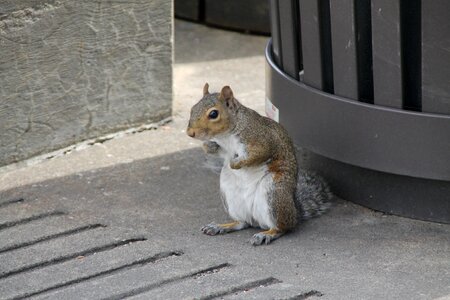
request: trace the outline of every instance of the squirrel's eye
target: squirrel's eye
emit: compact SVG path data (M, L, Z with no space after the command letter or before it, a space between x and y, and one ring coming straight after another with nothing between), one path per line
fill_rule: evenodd
M218 117L219 113L217 110L213 110L209 113L208 117L211 119L216 119Z

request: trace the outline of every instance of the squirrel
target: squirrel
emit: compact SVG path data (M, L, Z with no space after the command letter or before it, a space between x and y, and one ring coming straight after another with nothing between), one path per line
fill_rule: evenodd
M234 96L230 86L224 86L220 93L209 93L209 86L207 82L203 89L203 96L199 102L192 107L186 132L190 137L204 141L203 146L206 153L220 155L224 160L220 175L220 189L222 201L225 209L233 221L225 224L210 223L200 230L207 235L223 234L251 227L259 227L265 230L254 235L249 242L253 245L267 244L294 229L300 221L319 215L328 209L332 195L327 184L319 177L298 169L294 145L286 130L278 123L241 104Z

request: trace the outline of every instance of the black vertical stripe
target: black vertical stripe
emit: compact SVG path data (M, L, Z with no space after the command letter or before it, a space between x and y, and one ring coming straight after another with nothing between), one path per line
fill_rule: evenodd
M359 100L368 103L373 103L374 96L373 87L372 55L372 39L371 16L371 5L370 0L354 0L355 14L356 37L357 71Z
M401 27L402 59L403 89L403 108L408 110L421 111L422 107L421 100L421 83L422 79L421 66L421 48L422 44L421 37L421 0L401 0L400 3Z

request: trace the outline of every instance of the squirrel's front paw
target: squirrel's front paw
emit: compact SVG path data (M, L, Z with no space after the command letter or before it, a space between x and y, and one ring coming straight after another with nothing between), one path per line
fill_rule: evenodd
M206 153L211 154L217 153L219 151L220 147L216 142L210 141L205 141L203 144L203 148Z
M230 160L230 168L233 169L241 169L242 167L242 161L240 160L236 157Z

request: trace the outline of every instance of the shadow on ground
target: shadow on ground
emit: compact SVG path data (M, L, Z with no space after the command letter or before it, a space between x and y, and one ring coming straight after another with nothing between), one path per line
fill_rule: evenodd
M256 56L260 56L264 53L266 44L269 38L227 31L226 30L214 29L214 34L211 34L211 28L180 20L176 20L175 25L175 60L178 64L189 63L212 61Z

